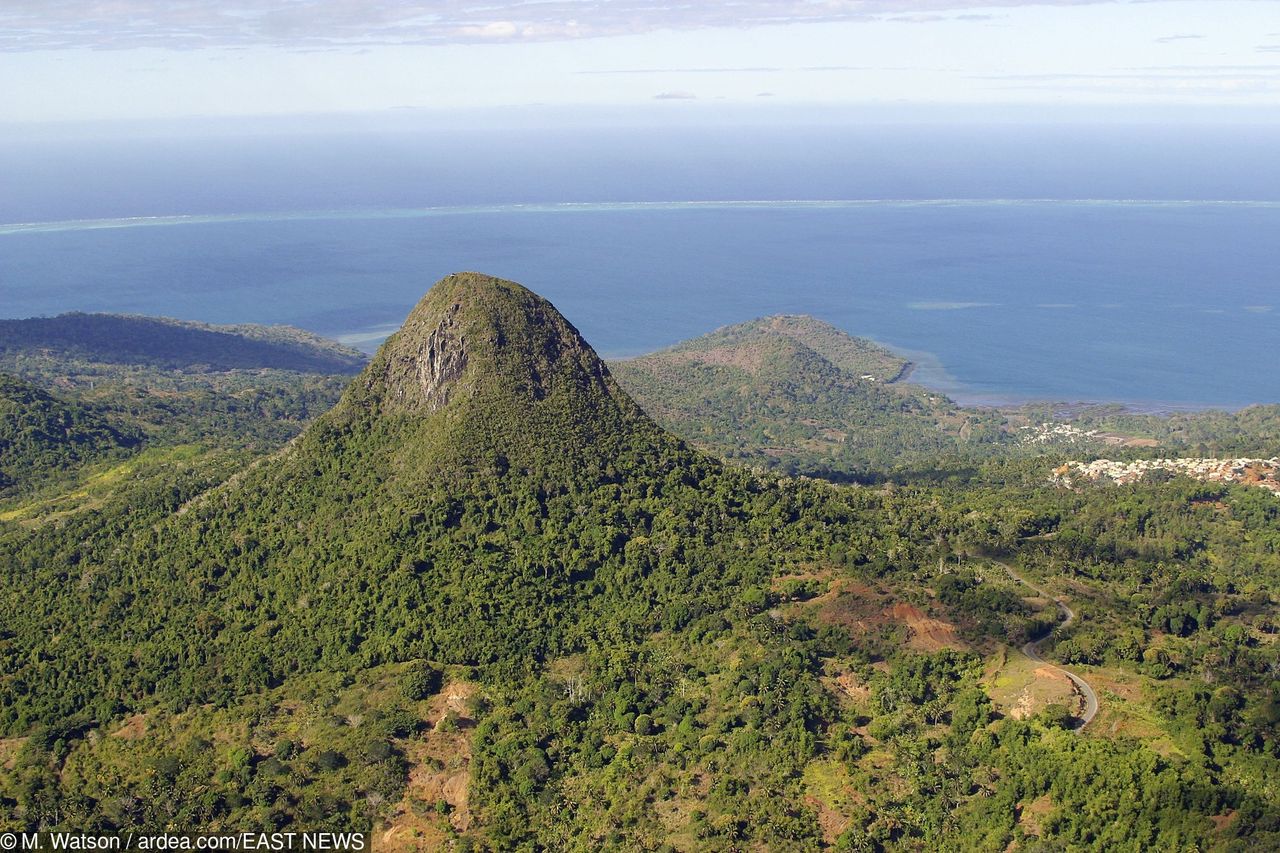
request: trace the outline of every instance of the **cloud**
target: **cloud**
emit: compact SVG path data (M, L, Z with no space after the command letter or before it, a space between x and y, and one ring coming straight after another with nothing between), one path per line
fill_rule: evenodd
M694 100L698 97L692 93L684 91L672 91L668 92L662 92L653 96L655 100Z
M1120 69L1125 71L1166 72L1198 72L1202 73L1251 72L1280 71L1280 64L1257 64L1239 65L1218 64L1214 65L1177 65L1155 66L1131 66Z
M745 27L777 24L881 20L895 17L918 20L988 20L990 8L1097 5L1121 0L742 0L732 3L674 3L669 0L334 0L220 0L216 3L187 0L4 0L0 5L0 51L49 50L68 48L121 49L144 47L179 49L264 45L291 48L326 48L368 45L479 43L547 41L644 33L662 29L688 30L715 27Z
M727 73L731 74L748 73L774 73L788 70L780 67L688 67L684 68L643 68L592 70L575 71L579 75L634 75L657 74L714 74Z
M940 14L919 14L890 16L884 19L894 22L909 23L932 23L953 21L968 22L984 22L997 19L996 15L971 13L971 14L950 15ZM1066 4L1051 4L1055 5L1068 5ZM1026 5L1037 5L1035 4L1022 4Z
M730 67L666 67L580 70L572 73L579 75L635 75L658 74L723 74L802 72L851 72L874 71L897 71L920 70L904 67L840 66L813 66L791 67L768 66Z
M1272 53L1280 53L1280 43L1275 45L1261 45L1257 47L1257 52Z
M1244 73L1240 71L1224 71L1211 66L1203 69L1194 69L1202 73L1165 74L1131 73L1064 73L985 75L972 75L970 79L1002 81L1044 82L1102 80L1139 80L1168 81L1228 79L1255 79L1280 81L1280 73L1276 71L1277 66L1221 66L1225 69L1258 69L1257 73Z
M1202 34L1179 34L1161 37L1155 39L1156 43L1164 44L1188 40L1199 40L1207 37Z

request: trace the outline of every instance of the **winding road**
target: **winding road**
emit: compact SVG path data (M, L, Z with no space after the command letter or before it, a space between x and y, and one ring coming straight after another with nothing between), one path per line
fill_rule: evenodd
M1041 639L1022 645L1022 652L1033 661L1043 664L1065 675L1075 686L1083 697L1085 702L1083 711L1079 718L1080 722L1075 726L1074 731L1079 732L1093 720L1099 709L1098 698L1093 688L1080 676L1044 659L1039 652L1039 646L1055 633L1071 625L1077 616L1064 602L1031 583L1017 573L1010 564L988 558L993 562L1002 567L1012 579L1034 591L1038 595L1054 602L1066 618Z

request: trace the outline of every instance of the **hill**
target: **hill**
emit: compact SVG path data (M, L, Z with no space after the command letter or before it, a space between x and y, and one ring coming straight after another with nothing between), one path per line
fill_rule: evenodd
M84 684L59 699L68 709L119 677L137 689L202 701L281 681L299 669L356 667L421 657L473 664L537 659L578 647L594 632L644 633L659 624L668 598L690 595L689 584L674 584L661 559L642 572L636 561L655 559L641 542L673 541L686 526L725 527L715 517L745 481L661 432L619 388L591 349L550 304L513 283L462 274L437 283L331 410L308 427L286 450L183 507L183 512L133 534L134 546L102 567L78 597L127 594L133 603L115 614L127 643L83 640L109 659L56 655ZM681 572L694 574L749 546L722 548L681 540ZM692 585L720 591L761 570L756 560ZM217 615L217 636L199 641L192 625L202 611ZM110 662L118 655L140 661L132 675ZM247 597L277 603L245 611L237 604ZM175 668L170 657L178 648L196 656ZM76 635L87 627L73 617L59 629ZM610 613L607 626L592 616L598 608Z
M140 444L140 435L112 425L98 412L88 407L60 400L35 386L0 373L0 495L89 462L128 455Z
M696 452L649 420L555 307L519 285L472 273L439 281L336 403L283 449L227 476L226 465L184 470L159 457L119 478L93 509L29 527L0 522L0 829L360 830L374 832L377 849L734 850L1275 849L1280 716L1273 592L1280 570L1274 498L1259 491L1181 481L1072 492L1049 485L1044 460L1028 461L1026 482L852 487L752 473ZM1051 658L1086 674L1102 708L1085 732L1067 731L1081 703ZM1077 617L1047 634L1060 612L1052 598L1068 599ZM798 341L784 335L778 353L794 363ZM822 355L808 376L839 369Z
M213 325L163 318L110 314L67 313L56 317L0 320L0 369L25 374L48 361L139 366L191 372L268 369L327 374L354 374L364 366L363 354L299 329L250 325Z
M75 405L108 419L116 428L144 438L150 445L200 444L260 453L272 451L297 435L304 423L334 405L349 377L368 361L363 354L296 328L247 325L220 326L141 316L73 313L50 318L0 321L0 369Z
M943 457L978 452L982 447L1004 443L1003 418L994 412L959 408L938 394L898 381L909 369L909 363L874 343L858 339L812 317L783 316L760 319L721 330L650 355L616 362L610 367L637 401L667 429L724 458L836 479L858 479Z
M664 427L723 459L840 482L927 481L949 478L1016 478L1023 462L1056 455L1059 464L1080 456L1089 459L1112 455L1128 461L1166 456L1274 456L1280 448L1280 406L1253 406L1234 412L1206 411L1154 414L1116 404L1029 403L1002 407L961 407L939 394L907 381L912 365L886 349L810 317L780 315L731 326L648 355L614 362L610 368L635 399Z
M356 431L403 450L412 445L413 476L448 471L456 476L482 469L500 474L513 466L519 472L562 475L567 479L590 479L633 442L664 447L672 443L616 384L606 367L576 330L548 302L516 284L477 275L463 274L443 279L417 305L398 332L389 338L318 429Z
M680 362L683 358L696 363L713 364L721 362L750 368L756 361L755 355L763 343L771 339L789 340L818 354L828 362L850 375L886 383L899 381L909 373L913 364L884 347L865 339L853 337L833 325L806 315L774 315L719 329L699 338L677 344L655 355L666 361Z

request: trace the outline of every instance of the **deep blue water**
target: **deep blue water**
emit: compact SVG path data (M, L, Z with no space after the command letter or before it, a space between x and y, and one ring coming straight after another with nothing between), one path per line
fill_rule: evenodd
M966 399L1115 400L1154 404L1231 406L1280 401L1280 203L974 202L591 205L339 213L293 217L268 214L127 223L82 223L40 228L0 228L0 316L33 316L72 310L138 312L217 322L288 323L370 345L398 323L433 281L452 271L477 269L519 281L550 298L606 357L642 353L728 324L775 312L808 313L915 355L925 367L915 377Z
M64 223L48 227L0 227L0 316L20 317L74 310L126 311L218 322L287 322L369 346L401 320L431 283L454 270L481 270L520 281L551 298L606 356L642 353L723 325L777 312L807 312L910 353L925 367L916 377L964 398L1038 398L1229 406L1280 401L1280 168L1280 123L1081 123L895 124L812 111L702 115L701 124L634 125L637 116L409 116L362 124L350 117L0 131L0 223ZM786 204L787 199L896 199L900 202ZM1033 199L1156 199L1159 203L1038 202ZM716 204L733 199L771 199L767 204ZM613 204L676 200L698 204Z

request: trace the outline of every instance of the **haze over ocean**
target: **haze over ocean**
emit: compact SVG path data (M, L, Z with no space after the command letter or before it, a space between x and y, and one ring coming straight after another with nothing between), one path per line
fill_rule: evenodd
M399 322L432 281L453 270L478 269L520 281L552 299L604 355L638 354L732 323L771 313L809 313L912 354L923 364L916 378L964 399L1110 400L1184 406L1280 402L1280 372L1270 369L1280 348L1280 177L1269 160L1280 135L1275 127L1002 128L688 129L662 133L603 128L575 134L495 130L296 136L274 132L228 140L162 135L86 141L15 139L0 143L0 233L0 292L5 316L32 316L72 310L136 312L218 322L289 323L370 346Z

